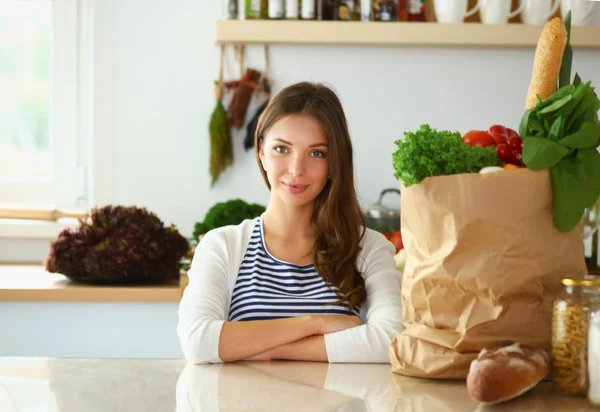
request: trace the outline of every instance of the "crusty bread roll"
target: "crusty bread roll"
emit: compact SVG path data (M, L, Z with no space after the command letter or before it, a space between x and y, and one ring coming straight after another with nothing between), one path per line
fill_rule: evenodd
M532 75L526 101L526 110L536 106L537 100L536 96L538 93L543 101L556 91L562 60L567 41L567 31L563 22L560 17L555 17L545 24L537 44L534 59Z
M516 343L511 345L489 351L485 349L481 351L476 359L472 361L467 378L467 390L472 399L479 402L488 404L502 402L518 396L526 392L542 380L549 372L549 355L544 349L535 349Z

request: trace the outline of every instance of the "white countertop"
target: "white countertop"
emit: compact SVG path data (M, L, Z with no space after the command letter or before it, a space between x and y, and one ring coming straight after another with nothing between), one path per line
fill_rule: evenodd
M573 398L554 394L550 383L544 382L527 394L515 400L492 407L482 407L468 397L464 382L427 380L406 377L390 373L390 365L333 364L292 362L262 362L199 366L189 365L181 360L0 358L0 412L22 412L171 411L388 411L433 412L468 411L598 411L584 398Z

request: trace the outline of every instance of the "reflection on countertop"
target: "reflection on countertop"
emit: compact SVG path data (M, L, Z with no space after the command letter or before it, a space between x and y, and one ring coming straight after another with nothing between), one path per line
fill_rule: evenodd
M560 396L554 393L550 382L544 382L528 393L512 401L494 406L481 406L468 397L464 382L429 380L405 377L391 373L390 365L364 364L336 364L297 362L245 362L221 365L191 365L182 360L0 358L0 412L43 411L53 412L142 411L394 411L401 412L500 411L564 411L577 412L598 411L584 398Z
M182 373L177 386L177 411L258 411L387 411L391 372L389 365L357 364L335 364L288 362L254 362L220 365L186 366ZM209 394L218 394L218 396L206 396Z

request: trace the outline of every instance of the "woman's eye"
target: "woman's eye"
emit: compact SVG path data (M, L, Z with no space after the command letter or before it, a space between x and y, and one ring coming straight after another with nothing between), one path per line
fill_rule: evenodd
M283 146L279 145L280 146L275 146L274 149L277 153L284 153L288 150Z
M319 150L316 150L312 152L312 154L313 156L319 158L325 157L325 153L324 152Z

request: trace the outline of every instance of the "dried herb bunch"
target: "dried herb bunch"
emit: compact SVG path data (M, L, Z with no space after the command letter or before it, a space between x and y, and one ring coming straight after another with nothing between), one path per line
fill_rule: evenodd
M179 261L189 249L188 240L180 234L174 225L166 227L158 217L144 208L132 206L115 206L110 205L92 210L91 217L88 221L80 221L78 228L70 228L63 230L51 244L49 253L44 263L46 270L53 273L61 273L73 280L100 283L162 283L176 278L179 274Z

